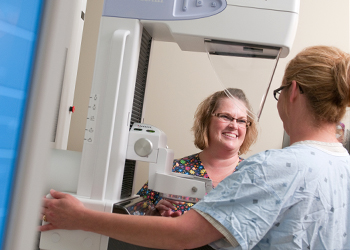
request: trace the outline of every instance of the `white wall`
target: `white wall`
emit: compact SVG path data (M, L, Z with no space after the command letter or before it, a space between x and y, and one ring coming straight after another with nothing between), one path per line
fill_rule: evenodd
M163 130L168 136L168 146L174 150L176 158L198 152L193 143L193 136L190 130L193 122L193 115L199 102L214 91L213 83L216 79L205 54L181 51L176 44L160 42L155 41L152 48L152 52L149 76L148 75L145 115L145 122L156 126ZM323 0L314 1L310 0L301 0L300 16L297 34L291 53L288 57L280 60L260 121L260 134L257 143L252 147L252 151L242 157L271 148L281 148L283 136L283 127L278 115L275 101L272 94L272 90L280 86L281 81L286 63L305 47L320 44L336 46L348 52L350 48L350 23L349 19L350 7L349 0L339 0L335 1ZM81 151L83 140L88 99L91 84L99 20L102 9L102 0L88 0L79 70L74 105L78 108L72 119L68 149L72 150ZM135 185L136 190L147 180L148 170L144 168L138 168Z

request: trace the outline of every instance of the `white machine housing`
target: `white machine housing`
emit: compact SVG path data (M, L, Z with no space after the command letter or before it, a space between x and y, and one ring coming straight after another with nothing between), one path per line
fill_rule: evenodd
M177 200L183 200L183 197L187 197L192 201L197 201L203 198L205 194L212 190L212 183L210 179L173 173L172 170L174 155L173 150L167 148L167 138L164 132L154 126L146 124L134 123L129 133L128 146L126 158L129 159L150 162L149 167L148 187L159 192L161 196L172 197Z
M298 23L298 17L300 4L300 0L271 0L267 1L255 0L226 0L227 4L226 8L218 14L205 18L191 20L171 21L163 21L141 20L142 25L150 34L154 40L172 42L176 42L183 51L189 51L206 52L204 44L204 40L215 40L229 42L240 43L243 45L261 45L282 48L280 57L283 58L287 56L293 43Z

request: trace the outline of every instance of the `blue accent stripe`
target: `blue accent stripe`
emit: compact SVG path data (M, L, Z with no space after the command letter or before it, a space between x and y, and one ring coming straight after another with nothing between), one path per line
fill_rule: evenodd
M10 208L11 196L15 183L16 166L19 154L19 150L22 133L24 126L24 121L26 110L26 104L28 100L37 43L41 18L44 4L44 0L0 0L0 9L2 13L0 16L0 73L0 119L0 249L3 249L6 234L6 230Z

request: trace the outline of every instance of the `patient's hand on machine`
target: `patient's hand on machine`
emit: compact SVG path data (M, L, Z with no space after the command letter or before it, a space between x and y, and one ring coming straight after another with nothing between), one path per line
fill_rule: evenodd
M182 214L181 211L175 211L174 209L176 208L175 205L183 204L185 202L176 201L172 200L162 199L157 203L156 208L160 215L166 217L177 217L181 215Z
M41 231L45 231L55 229L64 229L73 230L80 229L80 225L83 223L86 209L82 202L77 199L69 194L63 193L53 190L51 190L50 193L53 198L44 198L42 210L43 220L49 224L43 225L38 229Z

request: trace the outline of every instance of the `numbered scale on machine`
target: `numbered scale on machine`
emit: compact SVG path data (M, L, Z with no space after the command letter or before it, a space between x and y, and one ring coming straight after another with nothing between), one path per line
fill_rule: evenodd
M99 96L96 94L95 94L91 96L90 97L88 109L88 113L85 131L84 140L87 143L92 143L94 142L94 138L96 125L96 121L97 117L98 109Z

